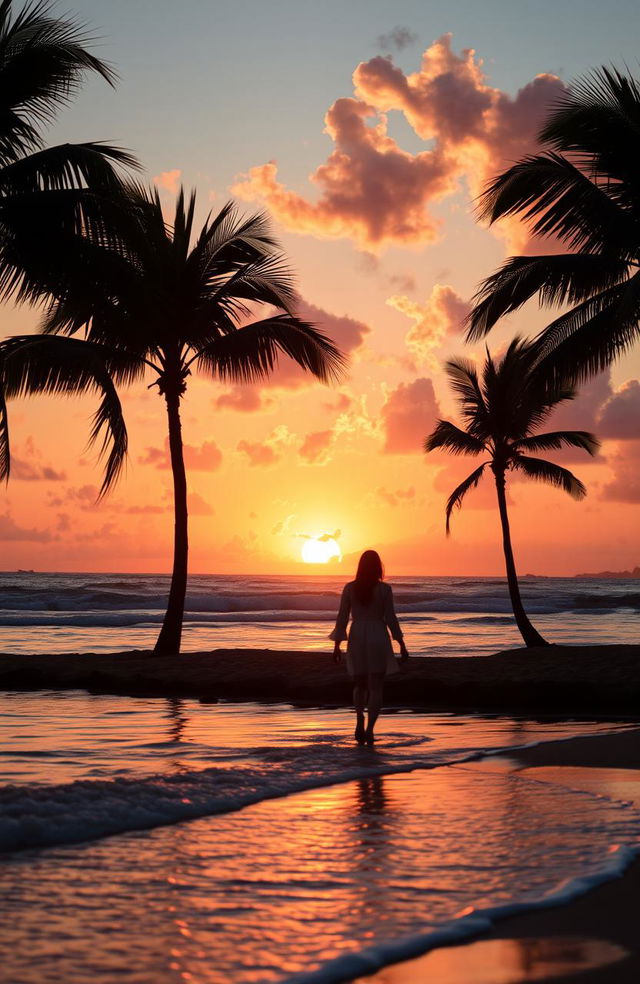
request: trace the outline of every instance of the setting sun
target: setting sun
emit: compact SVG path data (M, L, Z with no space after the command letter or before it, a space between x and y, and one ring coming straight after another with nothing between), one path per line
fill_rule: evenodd
M308 537L304 542L301 551L302 560L306 563L322 564L327 563L334 558L341 559L342 555L341 549L336 541L333 537L321 536L323 537Z

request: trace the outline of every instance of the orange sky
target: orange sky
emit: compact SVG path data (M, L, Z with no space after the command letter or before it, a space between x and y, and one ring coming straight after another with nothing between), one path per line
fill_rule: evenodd
M250 209L267 206L298 274L304 312L351 353L350 374L339 387L324 388L284 365L269 386L232 388L192 379L182 410L191 500L191 568L192 572L309 573L316 569L301 563L302 535L340 531L338 541L346 559L327 568L350 573L354 556L367 547L379 547L390 573L497 574L503 572L498 523L491 484L470 495L448 541L444 535L444 502L449 491L475 465L439 457L426 460L419 447L439 414L450 416L455 410L439 365L449 354L483 355L483 347L465 348L459 327L475 285L501 262L510 248L533 248L515 225L496 233L478 227L472 216L471 199L496 167L533 148L532 137L544 107L564 83L550 73L526 80L509 93L492 85L478 59L444 38L411 56L411 71L380 55L353 65L354 76L327 100L327 118L306 120L309 130L325 127L325 155L313 162L309 176L290 180L293 162L286 156L274 163L254 158L248 143L241 171L199 179L198 162L172 153L155 174L168 208L181 178L198 185L201 209L219 207L232 189ZM131 446L128 468L116 492L97 504L100 468L86 447L92 400L35 399L10 405L13 475L0 507L1 567L48 570L169 571L172 530L170 473L166 467L164 406L155 391L141 385L123 395ZM577 504L561 493L518 482L511 487L511 511L519 571L554 574L626 568L640 563L640 384L640 355L637 351L592 383L562 417L568 426L595 430L603 439L602 453L594 463L578 453L569 465L590 489L587 500ZM532 305L488 338L494 351L516 332L530 334L545 323L545 316ZM34 330L36 312L4 307L3 334Z

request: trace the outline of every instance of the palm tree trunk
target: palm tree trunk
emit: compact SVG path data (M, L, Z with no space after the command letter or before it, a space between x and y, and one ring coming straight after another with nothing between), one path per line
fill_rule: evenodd
M525 647L547 646L549 645L531 623L524 609L521 599L511 540L510 529L506 500L504 471L494 470L503 539L503 543L509 592L516 623L525 643Z
M174 489L174 552L172 578L167 608L162 628L153 652L160 655L179 654L187 581L188 557L188 520L186 475L184 462L180 415L180 393L171 391L165 393L168 419L170 455Z

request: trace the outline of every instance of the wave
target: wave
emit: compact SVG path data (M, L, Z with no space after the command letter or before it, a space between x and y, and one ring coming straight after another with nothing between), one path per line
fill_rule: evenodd
M283 980L280 984L339 984L370 975L390 965L418 957L434 949L459 943L491 930L495 923L512 916L565 905L600 885L621 876L640 853L640 848L616 845L602 863L588 874L568 880L539 899L507 903L482 909L476 909L426 932L368 947L356 953L348 953L327 962L316 970L292 975Z
M404 735L392 733L378 745L376 752L355 748L343 734L316 735L313 740L294 748L267 746L252 749L252 755L260 760L257 765L229 767L220 766L171 774L81 781L55 785L7 785L0 788L0 851L12 851L95 840L116 834L159 827L239 809L269 799L371 776L394 774L473 761L540 744L539 740L528 744L430 751L428 738L408 739ZM412 746L416 751L408 756L405 750Z

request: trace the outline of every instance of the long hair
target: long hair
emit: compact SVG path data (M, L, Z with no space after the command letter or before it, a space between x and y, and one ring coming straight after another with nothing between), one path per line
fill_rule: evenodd
M379 554L373 550L365 550L359 561L354 584L354 592L357 599L361 604L368 605L371 601L375 585L384 579L384 568Z

